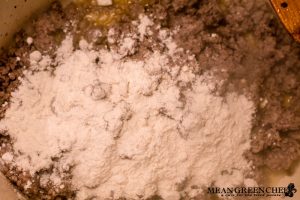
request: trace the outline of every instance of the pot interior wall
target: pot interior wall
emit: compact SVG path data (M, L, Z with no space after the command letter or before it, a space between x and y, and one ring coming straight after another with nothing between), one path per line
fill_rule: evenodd
M31 16L49 5L52 1L53 0L1 0L0 3L0 48L3 49L11 40L15 32L17 32L20 28Z

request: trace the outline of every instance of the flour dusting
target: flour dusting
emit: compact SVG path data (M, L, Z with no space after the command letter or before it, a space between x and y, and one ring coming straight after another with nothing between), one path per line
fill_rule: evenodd
M203 193L203 188L212 184L224 186L244 185L253 181L245 176L250 170L251 166L243 156L244 152L250 148L250 136L252 115L254 111L254 104L244 96L233 93L221 98L212 93L216 86L211 75L200 75L193 70L198 64L192 55L187 55L184 64L175 64L182 58L176 57L177 48L171 37L167 37L165 32L160 33L169 51L165 52L154 51L146 53L142 59L134 59L128 56L135 52L134 47L136 42L144 40L145 35L152 33L146 28L154 24L147 16L140 16L141 23L138 27L140 37L124 36L118 50L92 50L84 39L80 43L80 49L73 49L71 35L66 38L57 52L54 60L36 51L31 54L32 68L25 71L19 89L13 93L10 105L5 117L1 122L0 129L5 130L13 139L14 154L5 154L2 159L34 175L41 170L52 169L52 173L40 177L41 184L51 183L58 187L64 187L62 180L64 175L70 173L72 186L77 191L76 200L114 198L145 199L154 195L158 195L167 200L178 200L183 193L193 197ZM53 72L46 69L50 64L58 64Z

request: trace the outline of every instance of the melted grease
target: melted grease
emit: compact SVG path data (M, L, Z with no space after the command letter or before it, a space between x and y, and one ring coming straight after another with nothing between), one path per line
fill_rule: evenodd
M93 24L95 26L102 26L106 27L115 24L121 20L122 16L127 16L129 15L131 10L130 7L134 4L145 6L150 5L154 3L154 0L115 0L113 1L113 5L109 6L99 6L96 1L97 0L75 0L75 3L79 6L88 10L85 16L84 20L85 20L89 23Z
M229 0L217 0L217 4L220 10L224 12L225 13L227 13L229 8L230 2Z

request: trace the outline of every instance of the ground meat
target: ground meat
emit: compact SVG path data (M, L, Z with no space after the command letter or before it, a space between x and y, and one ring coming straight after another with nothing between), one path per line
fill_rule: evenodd
M21 56L22 57L23 56L22 52L24 52L28 53L28 48L24 47L23 48L22 42L19 41L17 36L15 47L14 47L8 50L5 54L0 57L0 119L4 116L4 112L6 108L6 106L1 106L2 105L9 100L11 92L18 86L19 82L18 78L22 73L22 66L26 63L22 62Z
M33 30L32 34L29 33L33 38L35 48L41 52L49 53L54 51L56 46L60 43L63 38L66 31L65 29L66 27L69 23L69 21L66 16L61 7L58 3L54 3L50 9L51 9L51 11L45 13L40 16L33 22L33 27L32 25Z

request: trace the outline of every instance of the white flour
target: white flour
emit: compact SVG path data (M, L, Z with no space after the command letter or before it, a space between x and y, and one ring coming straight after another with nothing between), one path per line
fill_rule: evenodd
M61 175L69 170L73 176L72 183L74 188L78 190L76 199L81 200L94 198L100 200L110 197L124 197L133 199L146 198L156 194L168 200L177 200L184 191L191 197L201 194L202 188L214 184L224 186L246 184L250 180L245 178L245 173L250 169L250 165L242 155L250 146L251 121L254 108L252 103L246 97L231 93L225 99L214 95L210 92L215 86L210 76L199 76L194 74L189 64L178 66L171 65L168 56L174 54L176 46L168 38L168 44L173 44L168 55L157 52L148 53L141 62L125 57L133 51L135 42L130 38L125 38L118 51L101 50L97 52L89 49L89 45L85 41L81 41L80 50L72 50L72 38L68 37L57 52L57 57L55 61L58 65L53 75L48 71L26 72L18 91L14 92L10 107L1 123L1 127L6 130L14 140L15 157L9 154L3 156L3 160L13 163L19 167L32 173L55 166L53 174L41 176L41 185L50 181L62 189ZM39 63L49 63L49 57L33 52L32 57L32 68L37 71ZM152 23L142 17L146 24L139 25L141 40L145 38L146 28ZM190 58L192 65L196 62Z

